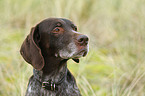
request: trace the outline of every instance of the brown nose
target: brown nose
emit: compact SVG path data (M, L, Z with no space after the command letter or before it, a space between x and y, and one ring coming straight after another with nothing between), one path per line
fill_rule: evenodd
M88 40L89 40L87 36L85 35L79 35L77 38L78 43L81 45L87 45L88 44Z

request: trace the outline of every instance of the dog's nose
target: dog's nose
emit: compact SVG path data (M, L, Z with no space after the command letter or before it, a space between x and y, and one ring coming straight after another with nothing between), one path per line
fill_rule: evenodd
M82 45L87 45L88 44L88 40L89 40L87 36L85 35L79 35L77 38L78 43Z

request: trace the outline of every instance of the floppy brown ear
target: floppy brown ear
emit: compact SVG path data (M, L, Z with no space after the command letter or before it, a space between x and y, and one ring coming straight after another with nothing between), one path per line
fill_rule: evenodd
M31 64L34 68L38 70L42 70L42 69L44 66L44 59L42 55L41 50L38 44L38 43L40 39L40 37L38 25L37 26L32 28L30 33L24 41L21 47L20 52L25 61Z

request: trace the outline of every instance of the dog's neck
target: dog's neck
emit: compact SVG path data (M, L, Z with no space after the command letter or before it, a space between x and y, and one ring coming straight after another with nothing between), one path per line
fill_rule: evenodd
M66 66L67 62L67 59L63 59L63 61L61 58L57 58L53 56L49 57L44 57L45 64L43 69L42 69L44 74L48 75L55 72L59 72L60 71L62 67Z
M33 70L33 74L35 78L42 82L45 81L47 81L51 79L53 81L57 82L65 75L66 77L67 71L67 60L56 59L55 57L51 57L47 58L48 59L44 58L45 60L45 65L43 69L41 70L43 71L39 71L35 69Z
M35 78L41 82L48 81L48 80L52 80L54 82L59 82L60 79L64 77L62 76L66 76L67 72L67 65L63 66L59 69L59 70L51 72L50 74L46 74L42 71L41 71L34 69L33 70L33 74Z
M59 81L57 80L62 77L63 74L66 74L67 66L67 59L63 59L59 57L56 57L55 54L56 50L53 48L46 49L48 48L44 46L45 44L43 46L43 43L40 43L41 49L42 54L44 58L44 62L45 62L43 69L41 70L43 71L33 70L37 72L34 72L34 76L36 74L40 75L44 82L45 81L48 79L51 79L55 81ZM38 77L37 75L36 77Z

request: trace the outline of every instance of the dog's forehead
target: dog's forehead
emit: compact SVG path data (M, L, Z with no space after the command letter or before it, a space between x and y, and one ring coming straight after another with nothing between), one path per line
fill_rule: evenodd
M73 22L67 19L63 18L60 19L62 20L66 23L69 24L73 24Z
M59 23L63 24L64 25L73 25L75 24L71 21L67 19L63 18L50 18L46 19L39 23L42 24L43 24L47 25L45 24L49 25L53 25Z
M73 22L67 19L61 18L50 18L46 19L42 21L38 24L36 25L39 26L39 29L41 33L45 32L49 32L54 29L54 28L60 26L58 27L62 27L66 30L68 30L75 26Z

